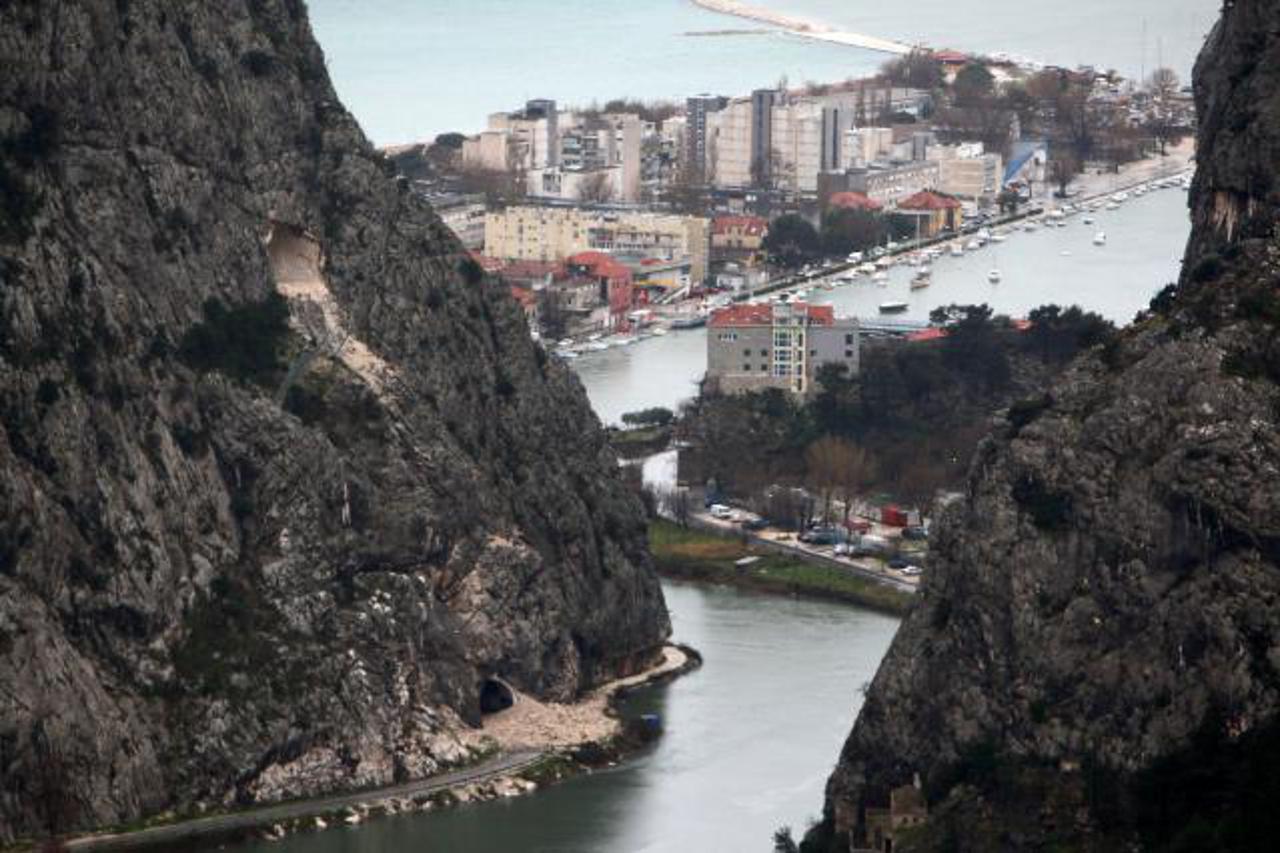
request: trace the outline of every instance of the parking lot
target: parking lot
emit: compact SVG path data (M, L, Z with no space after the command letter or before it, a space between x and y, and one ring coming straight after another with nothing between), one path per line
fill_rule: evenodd
M755 530L743 526L758 517L745 511L729 508L730 516L716 518L710 509L691 512L691 521L698 526L721 533L747 537L754 543L807 560L841 568L909 592L916 592L924 570L919 564L927 560L927 541L910 541L902 539L902 528L864 519L868 523L867 536L890 543L883 557L855 556L838 553L836 545L801 542L796 533L771 527ZM889 562L899 556L907 570L890 568Z

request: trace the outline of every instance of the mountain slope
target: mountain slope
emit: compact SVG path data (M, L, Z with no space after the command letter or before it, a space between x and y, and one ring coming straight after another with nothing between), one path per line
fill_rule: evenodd
M1229 2L1196 70L1196 93L1201 119L1198 173L1190 200L1194 225L1180 286L1153 301L1153 311L1113 343L1084 357L1051 389L1049 405L1011 419L982 443L971 468L967 498L942 521L921 603L902 627L871 688L828 787L823 824L808 837L811 848L839 850L894 842L894 850L1127 849L1265 849L1277 830L1272 767L1280 754L1280 362L1280 263L1275 236L1280 139L1280 7L1259 0ZM891 826L890 793L918 780L930 814L923 826Z
M647 550L642 509L617 478L613 456L575 378L531 344L519 308L475 266L428 207L412 198L336 99L300 0L92 0L75 3L0 2L0 355L0 839L129 820L163 810L280 798L422 775L465 757L452 733L479 720L481 683L494 675L543 698L567 700L595 682L643 665L670 630Z

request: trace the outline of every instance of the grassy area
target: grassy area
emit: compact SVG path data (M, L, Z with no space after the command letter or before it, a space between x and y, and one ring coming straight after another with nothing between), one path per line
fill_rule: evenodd
M897 615L906 615L913 602L913 595L833 567L805 562L798 559L754 548L740 539L682 527L664 520L656 520L650 523L650 545L658 571L665 576L680 579L729 584L769 592L804 595L850 603ZM738 559L757 555L761 560L741 571L734 564Z

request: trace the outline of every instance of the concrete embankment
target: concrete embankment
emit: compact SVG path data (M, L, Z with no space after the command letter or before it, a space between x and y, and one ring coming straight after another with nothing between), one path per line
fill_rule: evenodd
M887 53L902 55L910 53L913 46L904 43L865 34L837 30L823 24L730 0L691 0L694 4L709 11L776 26L789 34L846 46Z

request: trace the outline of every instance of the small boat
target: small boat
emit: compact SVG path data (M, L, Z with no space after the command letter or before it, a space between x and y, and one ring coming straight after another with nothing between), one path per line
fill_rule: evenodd
M922 267L915 274L910 283L910 289L915 290L925 288L931 285L931 271L926 267Z
M992 241L996 243L1002 243L1006 241L1008 237L1005 233L1001 232L995 232L992 236Z
M878 270L874 263L863 263L858 269L861 274L866 275L873 275Z
M561 348L555 351L555 355L566 360L578 359L580 354L570 349Z
M958 243L953 243L950 247L950 255L953 257L960 257L964 255L963 247Z
M1093 244L1096 246L1102 246L1107 244L1107 236L1105 232L1098 232L1093 239Z
M880 285L886 284L888 280L888 274L883 271L878 271L873 276L873 281Z
M888 257L881 257L876 263L877 268L882 270L890 268L894 265L894 261Z
M666 327L656 326L652 330L652 334L655 336L665 336L670 332Z
M1088 215L1082 219L1083 225L1093 225L1096 220L1094 216Z
M1105 206L1106 210L1110 211L1119 210L1120 204L1114 201L1109 201Z
M890 314L903 313L907 311L909 306L906 302L896 301L881 303L879 306L879 312L883 314Z
M1002 273L997 269L992 269L987 276L989 282L994 284L1002 282Z
M966 244L965 249L969 251L976 251L982 248L982 245L976 240L971 240Z
M1037 224L1030 222L1024 224L1023 230L1028 233L1037 231Z

